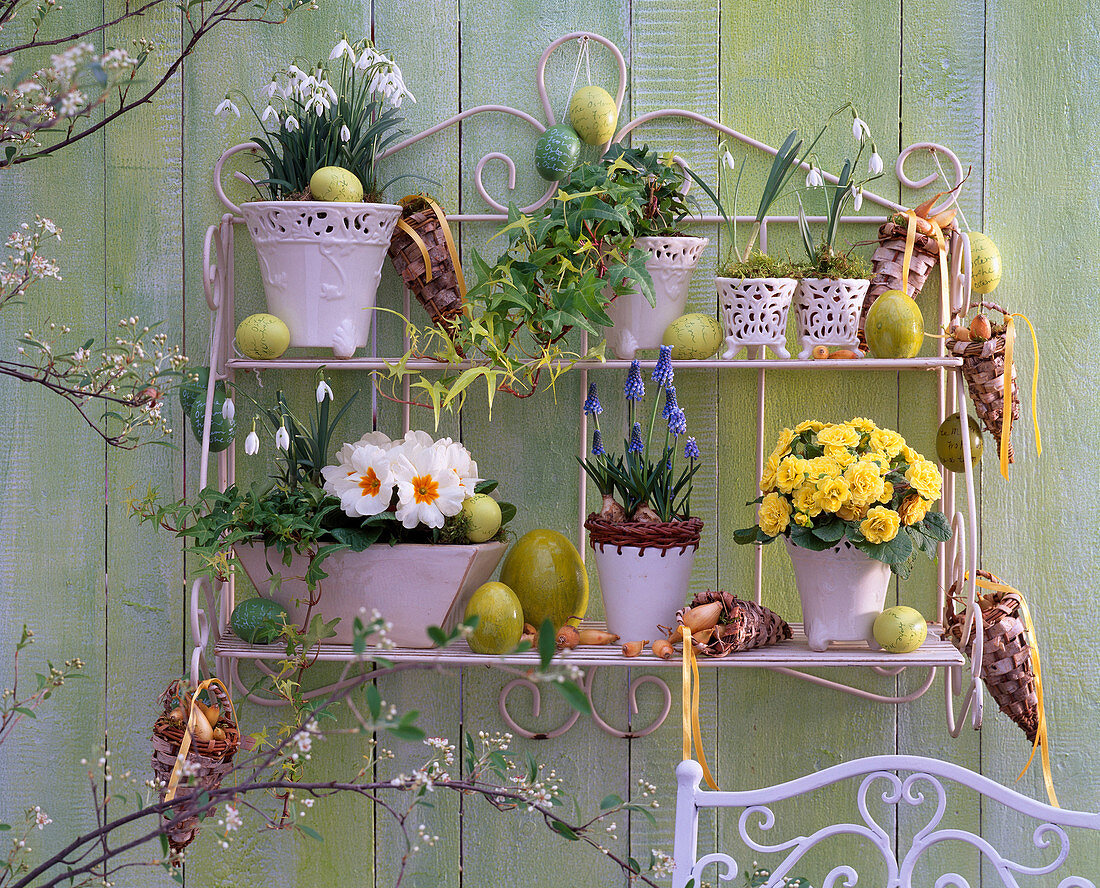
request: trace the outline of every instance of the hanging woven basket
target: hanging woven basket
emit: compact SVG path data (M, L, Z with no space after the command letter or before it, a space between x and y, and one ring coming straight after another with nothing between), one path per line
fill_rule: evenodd
M677 617L682 626L685 612L697 606L718 602L722 607L717 622L710 630L696 633L693 643L696 653L715 658L720 658L736 653L776 644L792 638L792 631L788 623L774 611L753 601L743 600L725 591L707 591L695 593L688 607L678 612ZM670 630L679 636L679 627Z
M959 341L949 334L946 340L947 351L962 358L962 369L978 417L992 435L1000 450L1002 429L1005 415L1004 378L1006 343L1005 326L993 330L993 335L986 341ZM1011 372L1011 417L1013 421L1019 419L1020 408L1016 369L1013 365ZM981 302L982 307L1000 312L1007 320L1010 314L1003 308L991 302ZM1014 453L1009 440L1007 462L1014 463ZM949 328L954 331L958 318L954 318Z
M221 681L215 679L201 683L197 691L177 680L172 682L160 697L164 711L154 726L152 739L152 767L160 789L161 801L174 799L188 800L219 787L225 775L231 770L233 759L240 745L240 734L231 698ZM207 741L200 740L198 732L188 727L189 721L172 715L189 711L203 688L221 712L216 727L221 729L221 735ZM192 810L186 802L175 809L173 819L163 818L172 852L180 853L195 837L199 828L201 810Z
M1038 691L1032 664L1031 646L1022 612L1020 593L992 590L977 597L983 620L983 650L980 674L991 695L1001 710L1023 730L1029 742L1034 743L1040 720ZM966 610L955 610L952 604L946 617L946 631L955 646L972 658L974 626L964 644L962 637ZM958 602L963 600L961 584L958 580L949 591L949 601ZM1001 584L1000 580L987 571L979 570L978 575L989 582Z
M435 324L447 331L454 318L461 314L465 307L466 288L457 251L445 215L439 205L429 198L413 195L402 199L403 213L391 240L388 252L393 264L407 287L424 307Z

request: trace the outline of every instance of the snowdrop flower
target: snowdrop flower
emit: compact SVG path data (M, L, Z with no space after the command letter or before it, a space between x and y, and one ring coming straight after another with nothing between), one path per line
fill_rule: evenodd
M824 186L824 180L820 171L815 166L811 166L810 170L806 177L805 183L807 187L820 187Z
M340 499L342 510L351 517L375 515L384 512L390 505L394 483L392 468L386 451L376 445L366 444L354 447L346 463L324 467L321 474L325 479L324 488L326 492Z
M344 36L330 53L329 60L335 60L345 55L355 62L355 52Z
M862 143L865 139L870 137L870 131L868 125L859 117L855 115L853 122L853 135L857 142Z
M421 524L434 528L442 528L446 518L458 514L466 495L465 491L459 483L459 477L448 463L445 452L435 448L427 448L411 455L402 452L393 466L393 472L397 482L398 502L396 515L406 529L411 529Z
M287 70L287 75L293 83L301 83L311 79L308 75L294 64L291 64Z
M727 148L722 157L722 164L732 171L735 170L735 162L733 156Z
M351 133L349 128L346 124L342 126L340 133L340 138L342 142L346 142L350 141Z
M861 209L863 201L863 192L862 187L856 188L853 186L853 209L858 212Z
M276 447L284 451L288 451L290 444L290 437L285 425L282 425L277 432L275 438Z
M269 104L264 111L261 118L261 122L266 123L273 115L278 121L278 112Z
M261 92L269 99L274 97L277 92L280 92L276 79L273 76L268 86Z
M364 71L380 63L384 63L388 61L385 57L380 54L371 46L367 46L354 66L360 71Z
M231 101L228 95L217 107L213 114L224 121L229 119L230 115L240 119L240 112L236 105Z
M877 175L882 173L883 169L883 161L877 151L877 147L872 142L872 153L869 162L869 170L872 175Z
M333 400L333 393L331 388L323 378L319 383L316 390L316 399L319 404L323 402L326 397L331 401Z
M259 438L253 426L253 430L246 436L244 447L246 454L250 456L258 454L260 443Z
M235 416L235 406L233 401L231 398L227 398L223 404L221 412L224 419L231 424Z
M284 128L289 132L293 132L299 130L300 126L296 118L289 114L284 121Z

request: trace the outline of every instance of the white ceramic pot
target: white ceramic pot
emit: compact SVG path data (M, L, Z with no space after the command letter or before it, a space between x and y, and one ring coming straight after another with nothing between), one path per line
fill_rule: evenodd
M786 347L786 331L788 311L798 282L790 278L745 279L718 277L716 281L718 290L718 298L725 324L727 349L723 355L723 359L732 359L742 346L760 348L762 357L764 346L769 347L778 358L789 359L790 355Z
M828 279L808 278L800 281L794 300L798 336L801 348L798 358L803 359L809 358L815 346L820 345L845 347L860 355L858 335L861 309L871 281L864 279Z
M379 544L358 552L346 550L330 555L322 565L329 577L321 581L320 601L312 611L328 620L339 617L335 637L325 643L350 644L353 639L353 621L358 616L367 621L375 608L393 625L387 634L399 647L432 648L426 629L435 624L448 631L461 621L472 593L489 579L507 548L503 541L469 545ZM306 566L306 557L295 555L289 568L283 565L278 551L258 545L236 547L237 556L259 593L287 607L292 622L304 623L309 594L303 578ZM271 573L279 573L284 579L273 587Z
M240 208L257 251L268 310L288 324L291 347L331 348L336 357L350 358L356 349L366 345L383 263L391 238L402 210L400 205L306 201L261 201L242 204Z
M675 612L685 605L697 545L666 549L623 546L607 543L594 543L595 563L609 631L620 636L623 641L650 640L662 637L658 625L675 626Z
M637 247L651 253L645 267L652 277L656 305L651 306L646 298L639 290L616 297L607 307L607 313L615 324L606 333L607 342L616 356L621 359L632 359L638 349L657 349L662 343L663 335L668 326L684 312L691 276L709 240L705 238L684 236L680 237L639 237L634 241Z
M889 566L868 556L845 539L831 549L816 551L795 546L785 537L787 549L790 556L802 605L804 626L811 651L825 651L833 643L866 641L873 649L880 649L873 635L873 623L883 610L891 575Z

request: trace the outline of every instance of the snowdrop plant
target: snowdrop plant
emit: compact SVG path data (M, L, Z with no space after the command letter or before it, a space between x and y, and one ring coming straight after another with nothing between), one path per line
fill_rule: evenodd
M399 109L405 100L415 101L395 61L377 50L370 40L361 40L353 44L344 38L334 47L327 60L304 66L292 64L272 77L261 93L263 110L259 111L246 95L239 93L263 130L253 141L260 146L267 177L258 183L266 186L272 200L307 198L310 176L321 167L338 166L353 172L362 182L367 199L377 199L388 183L378 182L378 156L404 134ZM225 119L241 116L230 92L216 109L215 115Z

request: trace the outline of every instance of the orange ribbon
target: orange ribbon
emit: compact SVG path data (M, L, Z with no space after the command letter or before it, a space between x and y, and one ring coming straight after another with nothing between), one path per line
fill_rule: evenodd
M434 200L424 195L408 195L397 202L404 207L410 202L416 200L423 200L435 212L451 259L455 269L456 279L460 297L464 300L467 292L466 285L454 239L444 212ZM401 218L396 226L410 236L421 252L425 265L425 282L430 282L433 277L431 269L431 263L425 243L416 231Z
M699 715L699 676L698 667L692 644L691 630L686 626L680 626L683 640L682 677L682 716L683 760L692 758L692 739L707 784L714 790L718 788L707 763L702 745Z
M217 677L199 683L191 699L187 724L168 784L164 801L171 801L175 797L177 786L181 778L183 765L190 748L194 729L193 725L198 713L197 700L199 695L202 691L215 684L221 687L228 701L230 716L235 725L237 720L231 696L225 685Z

